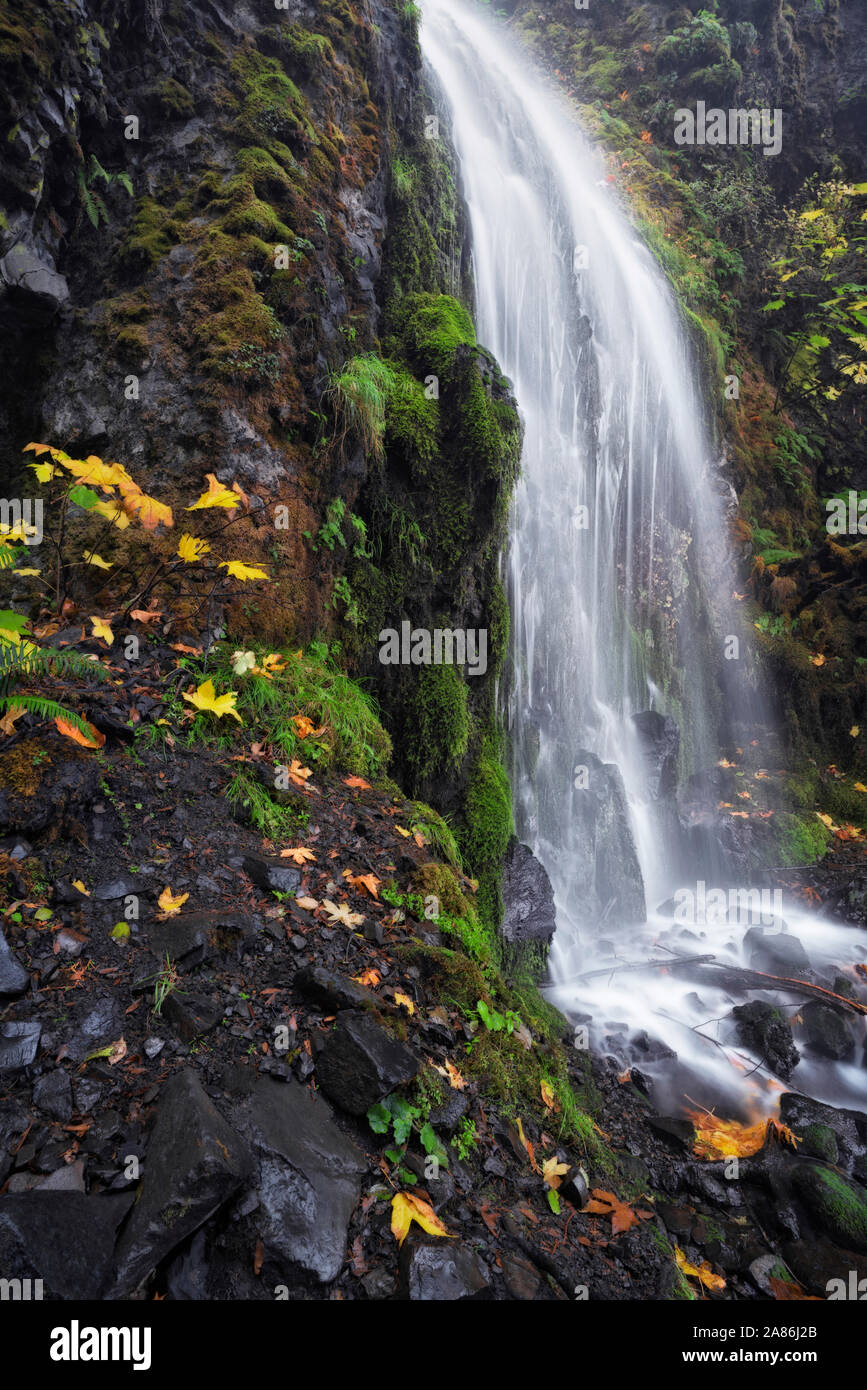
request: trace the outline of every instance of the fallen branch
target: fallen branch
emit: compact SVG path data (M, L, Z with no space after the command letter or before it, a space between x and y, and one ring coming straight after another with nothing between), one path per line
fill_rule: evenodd
M584 973L570 978L566 983L583 981L608 975L617 971L639 971L663 968L673 969L684 965L706 963L715 961L715 956L711 954L691 957L678 957L674 959L665 958L650 961L633 963L631 962L617 963L605 968Z
M733 966L711 960L703 963L711 968L723 972L727 982L731 980L740 983L747 989L762 989L771 990L782 989L820 999L829 1003L833 1006L846 1008L863 1016L867 1015L867 1006L819 986L805 981L776 976L741 967ZM692 964L702 963L693 960Z

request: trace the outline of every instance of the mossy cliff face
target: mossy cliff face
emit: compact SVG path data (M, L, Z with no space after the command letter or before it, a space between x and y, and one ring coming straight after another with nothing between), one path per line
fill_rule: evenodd
M389 128L405 120L414 94L405 76L417 54L415 34L400 5L382 0L363 6L340 0L277 9L271 0L220 11L205 3L152 0L131 7L116 0L87 0L74 14L62 3L0 5L0 64L5 110L0 207L0 251L31 258L3 268L3 366L8 384L2 466L7 477L17 472L22 444L43 437L71 449L121 459L167 498L194 490L207 470L286 505L289 526L252 528L248 542L273 564L279 588L267 611L247 614L251 627L308 638L330 612L330 577L304 538L342 483L334 478L321 399L331 371L352 351L373 345L381 317L374 286L380 274L390 162Z
M0 252L26 253L34 264L4 264L2 364L10 382L2 447L6 477L20 476L22 446L32 438L122 461L165 502L185 505L207 471L243 487L253 503L243 536L246 558L259 561L274 578L266 603L246 598L227 614L235 636L304 642L317 633L339 642L354 671L372 683L395 741L395 771L411 792L447 813L465 843L468 868L480 877L486 924L497 918L499 861L512 824L494 707L494 688L508 638L508 612L497 570L520 452L520 427L509 385L474 333L466 230L445 116L423 79L415 9L397 0L252 3L223 12L201 0L83 1L74 20L62 3L16 5L0 0L0 64L7 103L0 189ZM477 675L461 665L382 666L378 632L402 623L486 634ZM282 506L287 526L258 523L264 499Z

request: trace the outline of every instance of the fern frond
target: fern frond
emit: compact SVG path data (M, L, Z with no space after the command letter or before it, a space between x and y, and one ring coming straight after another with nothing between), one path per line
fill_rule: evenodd
M12 568L23 558L24 552L21 548L13 548L3 543L0 547L0 571Z
M16 696L0 696L0 710L15 708L24 710L46 720L63 719L90 739L94 736L92 727L78 714L54 701L40 696Z
M91 660L79 653L73 651L42 648L27 649L9 642L0 641L0 684L9 680L40 677L49 673L58 676L68 676L87 679L108 680L109 674L100 662Z

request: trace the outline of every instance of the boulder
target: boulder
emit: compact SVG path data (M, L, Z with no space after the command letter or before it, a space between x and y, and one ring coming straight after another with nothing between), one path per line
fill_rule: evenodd
M364 1013L347 1012L342 1014L316 1062L316 1075L320 1087L333 1102L349 1114L360 1116L398 1086L416 1075L420 1063L412 1050L394 1038Z
M347 1230L359 1193L360 1177L368 1165L365 1157L337 1126L330 1104L320 1095L315 1098L295 1081L285 1084L264 1076L236 1114L236 1120L255 1152L257 1164L255 1187L258 1204L250 1219L263 1245L265 1259L275 1262L285 1277L291 1278L293 1266L302 1268L322 1284L337 1277L344 1259Z
M22 994L27 988L30 982L30 976L14 955L9 946L0 928L0 996L12 997Z
M867 1188L842 1176L829 1167L805 1160L793 1172L793 1185L820 1231L846 1250L867 1252Z
M791 1026L781 1011L764 1001L755 1000L732 1009L732 1017L736 1023L738 1037L743 1044L758 1056L782 1079L787 1080L800 1060L800 1054L794 1042Z
M848 1060L854 1057L855 1045L854 1036L847 1022L836 1009L816 1000L801 1006L800 1010L807 1047L815 1054L837 1061Z
M761 927L753 926L744 935L744 948L748 955L752 968L762 972L792 978L803 978L810 970L810 961L799 939L793 935L779 931L768 931Z
M34 1104L47 1115L61 1123L68 1123L73 1112L72 1086L69 1077L64 1071L58 1069L48 1073L39 1079L34 1086L33 1097Z
M293 892L301 884L301 872L282 858L245 854L243 860L243 868L253 883L264 891L288 893Z
M111 1275L116 1231L134 1201L132 1195L88 1196L76 1191L37 1189L29 1192L4 1196L0 1201L0 1268L4 1279L43 1279L43 1298L80 1301L101 1298Z
M162 965L167 954L183 973L214 957L231 952L238 955L249 946L257 924L255 920L243 913L224 908L197 912L183 913L162 922L155 921L147 927L150 949Z
M507 848L502 878L503 916L500 932L503 939L509 946L527 943L539 943L546 947L551 943L556 925L553 889L547 872L530 848L513 837Z
M575 765L588 768L587 787L573 787L571 809L575 823L575 840L579 850L578 879L590 890L591 900L584 903L584 911L602 912L607 926L635 925L646 921L646 905L643 879L630 827L625 789L620 771L614 764L605 764L589 750L580 749L574 754Z
M859 1111L835 1108L794 1092L787 1092L780 1097L780 1118L799 1139L799 1152L831 1162L849 1176L854 1175L867 1182L867 1115Z
M366 1005L378 1008L382 1003L372 992L351 979L323 967L312 966L302 968L295 978L294 985L303 995L328 1009L336 1012L342 1009L358 1009Z
M402 1248L399 1261L400 1292L404 1298L414 1301L457 1301L490 1296L489 1278L483 1263L467 1243L444 1240L436 1245L424 1243L417 1239L407 1239Z
M0 1023L0 1073L21 1070L32 1063L37 1054L42 1028L41 1024L30 1021Z
M205 1093L195 1071L188 1067L170 1077L161 1093L155 1126L147 1152L144 1176L133 1214L118 1244L113 1297L122 1297L134 1291L161 1261L224 1204L251 1172L251 1157L245 1143L218 1112Z

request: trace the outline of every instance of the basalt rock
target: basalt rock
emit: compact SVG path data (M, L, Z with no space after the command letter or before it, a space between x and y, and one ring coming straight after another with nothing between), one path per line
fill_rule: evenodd
M787 1080L800 1059L800 1054L794 1043L791 1026L781 1011L764 1001L754 1000L732 1009L732 1017L736 1020L738 1036L745 1046L758 1055L782 1079Z

